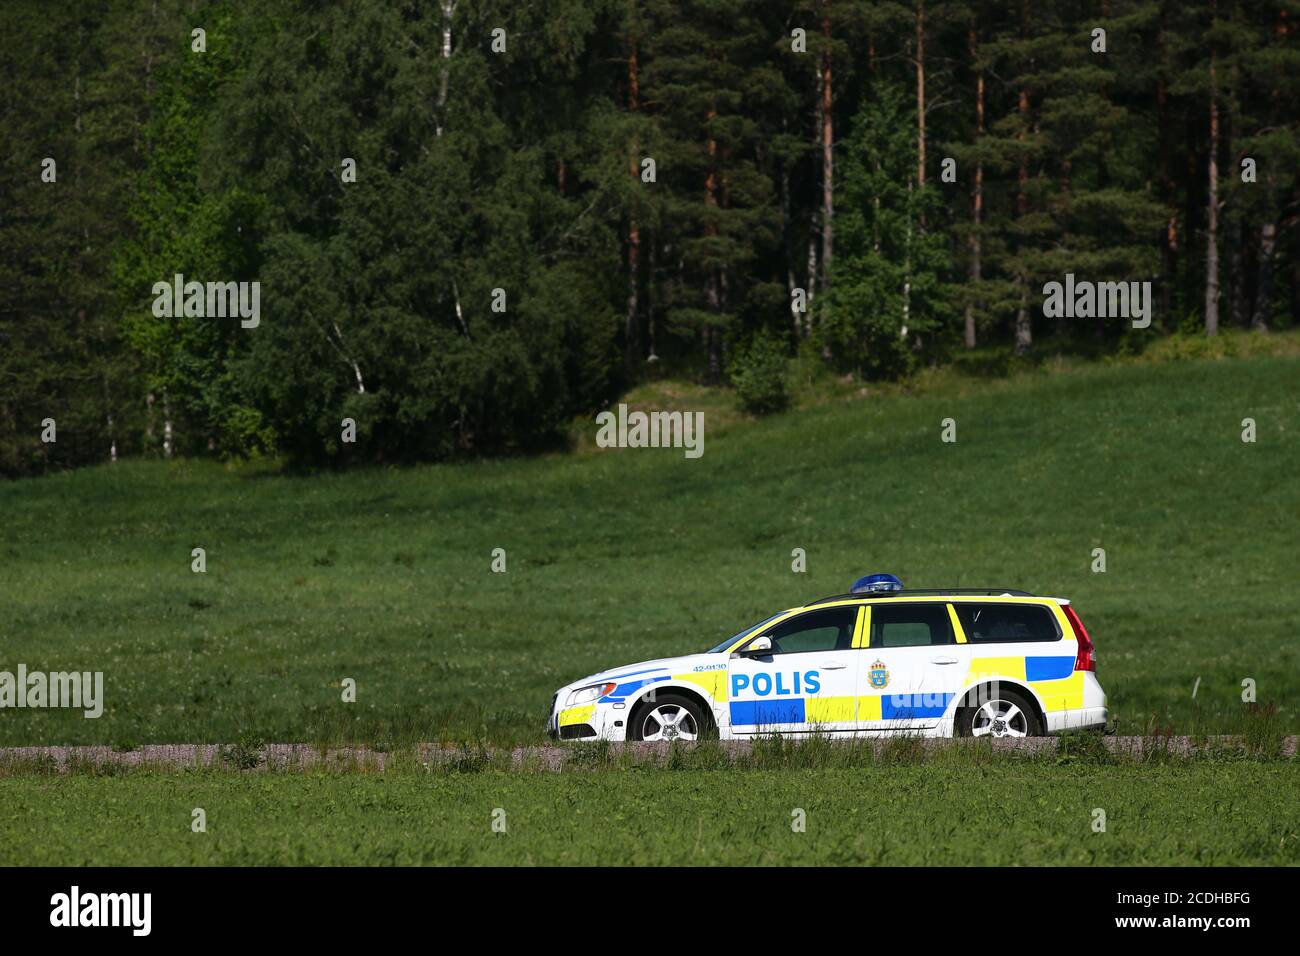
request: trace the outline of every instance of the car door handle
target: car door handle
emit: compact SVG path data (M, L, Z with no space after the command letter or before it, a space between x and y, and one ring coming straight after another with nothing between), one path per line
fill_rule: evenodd
M821 668L828 670L843 669L847 666L845 663L837 661L831 661L823 664Z
M931 663L945 665L958 663L958 659L954 657L939 657L931 659Z

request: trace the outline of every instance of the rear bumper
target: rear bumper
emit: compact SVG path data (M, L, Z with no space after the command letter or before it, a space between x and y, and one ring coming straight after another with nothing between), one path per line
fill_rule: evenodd
M1056 733L1072 730L1104 730L1109 720L1108 708L1104 706L1098 706L1058 712L1047 715L1049 733Z

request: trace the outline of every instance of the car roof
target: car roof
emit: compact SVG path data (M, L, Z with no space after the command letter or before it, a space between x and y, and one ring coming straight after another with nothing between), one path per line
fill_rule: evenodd
M812 607L835 602L854 601L904 600L921 597L929 598L950 597L991 597L1038 598L1042 600L1064 600L1036 595L1023 590L1004 588L925 588L888 592L852 592L827 596L810 602L802 607Z

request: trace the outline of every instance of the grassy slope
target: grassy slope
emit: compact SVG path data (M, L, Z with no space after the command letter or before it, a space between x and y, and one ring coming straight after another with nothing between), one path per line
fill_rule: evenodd
M877 394L707 433L704 458L692 462L672 450L625 451L299 478L203 463L130 463L0 486L0 668L103 670L109 709L98 721L67 712L0 711L0 744L232 740L242 730L273 739L534 738L554 687L603 667L702 648L776 609L838 591L866 570L892 570L909 583L1019 586L1074 598L1100 647L1100 677L1129 731L1159 715L1184 731L1233 729L1241 713L1240 681L1252 677L1292 733L1297 726L1296 516L1300 513L1299 359L1254 356L1232 360L1088 367L987 383L949 375L917 395ZM1242 444L1240 421L1249 415L1258 421L1259 443ZM207 548L208 574L190 573L190 548ZM1109 572L1090 574L1091 550L1106 547ZM339 703L343 677L358 681L358 703ZM957 419L958 443L940 443L940 420ZM789 572L794 547L808 550L808 574ZM489 573L490 553L507 549L508 574Z
M1057 766L1003 760L990 763L805 769L797 771L621 770L452 774L407 770L376 774L330 773L131 772L114 778L79 774L0 777L0 865L271 864L925 864L1292 865L1300 863L1295 794L1300 791L1300 763L1290 762L1175 762L1163 765ZM207 833L191 832L192 809L206 812ZM796 807L806 812L806 833L791 830ZM505 810L506 833L490 829L496 809ZM1096 808L1106 812L1106 833L1092 832Z

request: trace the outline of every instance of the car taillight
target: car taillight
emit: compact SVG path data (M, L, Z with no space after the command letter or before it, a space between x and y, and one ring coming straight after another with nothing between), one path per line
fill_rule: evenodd
M1078 646L1074 670L1079 671L1096 671L1096 656L1095 647L1073 606L1066 604L1062 608L1073 629Z

